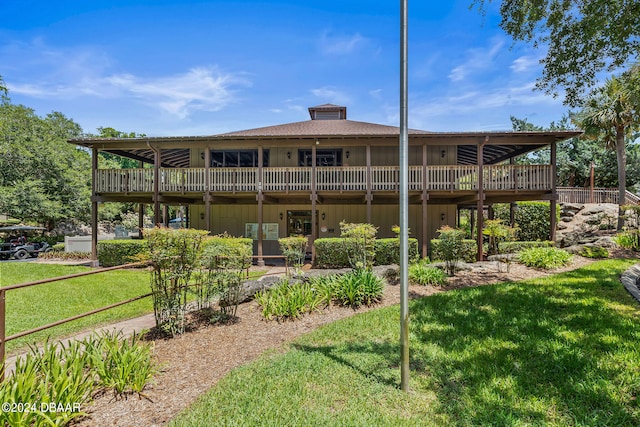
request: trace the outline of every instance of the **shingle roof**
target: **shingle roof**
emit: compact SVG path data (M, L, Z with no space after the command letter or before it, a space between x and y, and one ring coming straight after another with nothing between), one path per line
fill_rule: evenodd
M238 137L275 137L279 136L286 137L296 136L305 137L342 136L390 136L399 135L399 128L394 126L390 126L371 123L347 120L310 120L300 122L264 127L222 134L221 136ZM409 134L430 134L431 132L416 130L409 130Z

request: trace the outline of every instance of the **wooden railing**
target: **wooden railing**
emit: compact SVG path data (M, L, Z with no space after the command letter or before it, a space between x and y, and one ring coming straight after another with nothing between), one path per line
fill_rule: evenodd
M312 167L268 167L262 169L262 180L258 175L258 168L209 168L210 192L256 192L261 184L264 192L311 192ZM552 168L548 165L490 165L483 168L484 190L550 190L552 186ZM473 191L478 189L478 166L426 166L426 179L423 179L423 166L409 166L409 189L413 191L421 191L425 181L427 191ZM96 171L95 189L97 193L118 193L145 192L150 193L154 191L153 169L101 169ZM367 191L367 167L316 167L316 191ZM205 168L160 168L160 189L162 193L171 192L175 193L202 192L206 190ZM373 166L370 171L371 191L399 191L399 168L395 166Z
M589 188L571 187L558 187L557 191L560 202L573 203L610 203L617 204L619 197L618 198L619 193L617 188L594 188L593 190ZM628 191L626 191L624 204L640 204L640 197Z

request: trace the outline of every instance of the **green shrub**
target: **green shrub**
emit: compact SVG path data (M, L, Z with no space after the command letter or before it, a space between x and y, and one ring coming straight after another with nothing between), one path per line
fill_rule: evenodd
M286 259L289 266L303 266L306 253L307 242L308 244L307 238L303 236L292 236L284 238L277 239L282 253Z
M477 244L475 240L467 239L462 239L462 246L460 250L460 259L465 262L470 263L474 263L477 259ZM440 239L432 239L431 242L431 259L436 260L444 261L443 255L440 248Z
M445 269L449 276L453 276L455 273L458 261L462 258L462 252L464 245L464 231L462 230L453 228L445 225L438 230L439 236L439 244L438 248L440 257L445 263Z
M356 250L356 242L351 239L339 238L322 238L314 240L315 254L315 268L343 268L350 267L350 259L349 261L348 253Z
M385 238L383 239L376 239L375 244L375 265L381 265L400 264L400 238ZM419 257L419 249L418 240L414 238L409 238L408 243L409 263L415 262Z
M100 265L104 267L108 267L126 264L137 261L140 255L144 256L147 252L147 242L143 240L121 239L123 240L102 240L97 242L97 254Z
M518 258L519 262L529 267L548 269L556 268L567 265L571 259L571 255L564 250L552 247L533 247L525 250L519 253Z
M500 219L486 220L484 229L482 230L482 234L489 237L488 246L488 254L491 255L499 254L503 253L500 246L501 243L505 243L514 240L517 229L503 224L503 220Z
M51 247L54 252L63 252L65 247L65 244L63 243L57 243Z
M333 290L335 300L341 305L355 308L363 305L371 305L377 302L381 299L383 292L383 281L378 277L369 269L356 269L346 274L337 277L337 281Z
M409 270L408 275L410 283L420 285L430 285L441 286L446 284L447 280L447 275L442 269L429 265L428 260L423 260L409 266Z
M344 239L350 239L351 241L344 244L343 250L345 251L349 261L349 265L354 268L368 268L374 265L375 257L375 244L377 228L371 224L363 223L349 223L340 221L341 237Z
M636 230L632 230L628 231L624 231L620 232L614 237L614 241L620 246L626 249L630 249L636 251L640 251L640 233Z
M609 258L609 253L607 249L603 247L597 246L585 246L580 249L579 255L588 258Z
M549 202L543 201L533 201L531 202L518 202L514 214L514 221L517 228L516 239L520 241L544 241L549 239L550 233L550 206ZM494 204L495 218L500 219L507 223L509 222L509 204ZM559 209L557 209L557 221L559 221Z
M503 242L501 245L501 249L502 253L515 253L520 252L525 249L533 247L552 247L554 243L553 241L547 241L523 241Z
M90 260L93 255L89 252L65 252L49 251L51 252L40 253L38 256L39 259L52 259L69 261L78 260Z
M261 306L263 317L268 320L275 319L281 320L288 319L295 319L306 313L309 313L317 309L323 300L310 283L295 283L291 282L287 279L283 279L278 285L268 290L258 292L255 296L256 302Z

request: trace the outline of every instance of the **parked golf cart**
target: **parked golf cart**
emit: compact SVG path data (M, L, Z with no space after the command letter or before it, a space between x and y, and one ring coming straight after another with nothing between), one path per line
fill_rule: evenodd
M45 242L30 242L29 238L34 236L38 231L41 235L46 229L42 227L24 226L14 226L0 227L0 233L9 236L4 243L0 243L0 259L7 259L12 258L22 260L32 257L37 257L42 252L48 252L52 250L49 244Z

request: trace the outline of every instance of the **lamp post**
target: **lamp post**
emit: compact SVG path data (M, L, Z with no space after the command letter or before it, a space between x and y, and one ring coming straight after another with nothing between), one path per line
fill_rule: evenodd
M400 131L399 138L400 204L400 289L400 336L401 358L401 390L409 392L409 323L408 300L408 99L408 21L407 6L408 0L401 0L400 9L400 27L401 31L400 38Z

